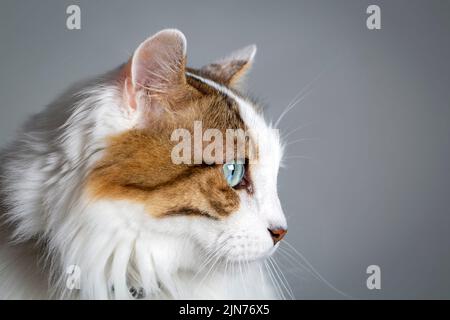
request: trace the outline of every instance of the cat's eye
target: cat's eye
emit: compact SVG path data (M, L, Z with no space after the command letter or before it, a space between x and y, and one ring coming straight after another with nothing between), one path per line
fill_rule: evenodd
M226 180L228 184L232 187L234 187L238 185L242 180L244 176L245 171L244 164L242 163L235 162L231 162L223 165L223 172Z

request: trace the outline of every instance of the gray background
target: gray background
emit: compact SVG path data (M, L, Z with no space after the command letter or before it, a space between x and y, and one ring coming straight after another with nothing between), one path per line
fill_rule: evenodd
M290 226L287 240L299 249L320 274L336 287L354 298L450 298L450 96L450 1L444 1L171 1L0 1L0 144L4 146L27 116L41 109L73 82L107 71L125 61L137 45L148 36L165 27L178 27L188 37L188 58L191 66L198 66L244 45L256 43L259 48L256 63L249 79L249 88L268 105L267 116L275 119L301 89L309 84L309 94L282 122L282 130L286 133L299 126L305 126L289 136L289 140L308 139L289 146L285 168L281 171L279 183L280 195ZM279 257L278 261L283 267L297 298L344 298L323 282ZM65 10L68 4L80 4L82 12L82 31L68 31L65 27ZM368 4L379 4L382 11L382 30L370 32L365 25ZM366 287L366 267L372 264L380 265L382 273L382 289L369 291Z

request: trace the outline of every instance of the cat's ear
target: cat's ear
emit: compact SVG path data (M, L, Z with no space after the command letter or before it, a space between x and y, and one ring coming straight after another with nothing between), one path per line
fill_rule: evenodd
M201 68L201 71L217 82L230 86L238 86L252 66L257 50L256 45L250 45L233 52L226 57Z
M186 38L179 30L173 29L167 29L159 32L141 43L126 66L125 89L126 98L130 107L136 110L140 97L139 92L146 92L147 96L162 98L166 97L186 84L185 72L186 56Z

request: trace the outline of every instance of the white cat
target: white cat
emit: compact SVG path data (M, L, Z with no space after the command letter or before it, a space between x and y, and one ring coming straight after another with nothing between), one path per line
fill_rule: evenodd
M276 132L266 122L253 102L238 91L237 84L253 62L256 46L246 47L226 58L197 70L186 68L186 39L179 30L162 30L137 48L129 62L100 78L72 89L41 113L31 118L18 137L4 152L1 160L2 224L0 251L0 298L32 299L37 298L125 299L134 298L161 299L232 299L277 298L262 261L273 253L288 227L277 194L277 175L283 149ZM205 128L232 129L251 129L259 142L256 163L228 163L225 169L222 164L176 165L169 160L173 144L169 136L175 127L191 128L194 120L202 121Z

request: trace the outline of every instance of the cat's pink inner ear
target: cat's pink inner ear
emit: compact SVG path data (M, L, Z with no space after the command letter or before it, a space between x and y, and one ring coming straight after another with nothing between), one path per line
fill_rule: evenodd
M125 78L124 89L124 99L126 103L132 110L136 110L137 109L137 105L136 92L132 84L130 76Z
M150 96L155 95L163 96L179 86L186 83L185 73L186 49L186 41L185 37L180 31L173 29L167 29L159 32L141 43L134 53L127 67L127 74L125 86L125 94L131 107L136 106L135 96L137 92L144 90L148 92Z

